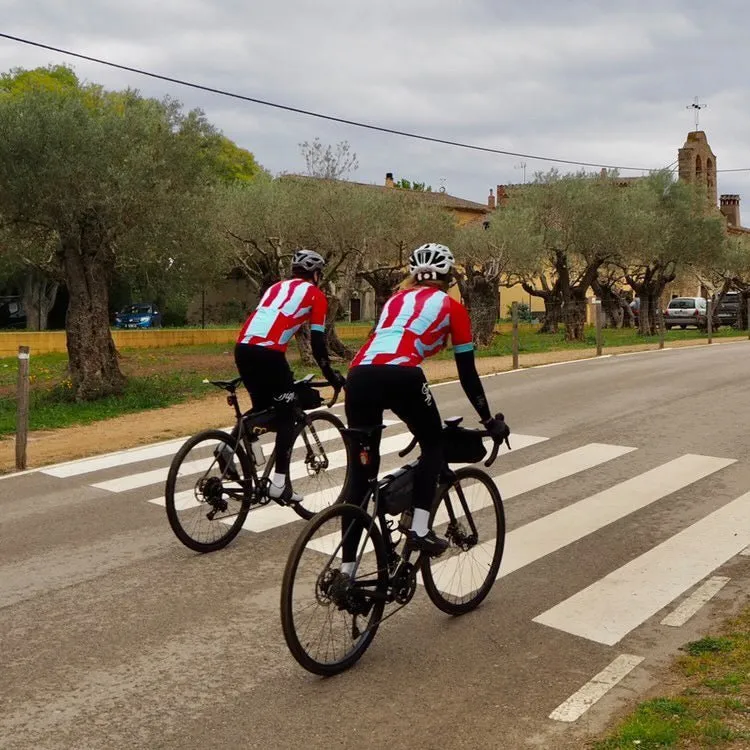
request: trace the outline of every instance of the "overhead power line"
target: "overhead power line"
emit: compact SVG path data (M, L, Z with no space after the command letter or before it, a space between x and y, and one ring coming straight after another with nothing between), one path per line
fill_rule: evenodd
M211 93L320 119L403 137L442 144L475 151L555 163L629 171L650 172L653 168L621 166L596 163L528 154L470 144L395 129L338 117L252 97L128 66L0 32L0 37L20 43L137 74L204 91Z

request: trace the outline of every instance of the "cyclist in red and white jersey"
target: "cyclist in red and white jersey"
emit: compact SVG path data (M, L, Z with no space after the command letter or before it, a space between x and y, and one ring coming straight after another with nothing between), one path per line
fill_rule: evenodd
M290 456L294 438L294 418L292 408L294 397L294 378L285 356L287 346L299 328L306 322L310 321L312 353L325 377L333 387L343 385L345 377L331 368L325 341L325 324L328 304L325 294L318 288L326 261L319 253L302 248L296 251L292 261L292 278L272 285L264 294L255 310L247 319L238 336L235 348L235 361L240 375L251 397L254 410L275 407L277 411L276 464L269 491L272 498L288 502L299 502L303 498L292 491L288 480Z
M484 425L496 440L504 440L510 432L504 420L492 417L475 365L473 340L469 315L465 307L447 294L455 261L450 250L441 244L429 243L414 250L409 261L409 272L416 286L395 293L385 305L373 334L355 357L348 375L346 389L346 411L349 428L361 428L381 424L384 410L388 408L404 421L419 442L421 455L414 477L414 509L411 529L407 534L407 542L411 547L435 556L445 551L449 543L427 527L442 461L441 418L420 365L424 359L437 353L451 339L461 385ZM380 437L378 433L370 447L371 456L376 457L368 466L356 461L352 463L352 502L364 502L369 479L377 475ZM341 573L352 575L356 554L356 545L344 545Z

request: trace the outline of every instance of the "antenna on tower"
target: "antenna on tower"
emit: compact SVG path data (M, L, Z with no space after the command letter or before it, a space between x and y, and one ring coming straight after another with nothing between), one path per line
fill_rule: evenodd
M514 165L514 169L519 169L523 170L523 184L527 183L526 182L526 167L527 165L525 161L522 161Z
M445 193L446 191L446 184L447 178L445 177L440 177L440 185L439 192L441 193Z
M707 104L700 104L699 97L695 97L694 102L686 107L686 109L693 109L695 117L695 131L699 131L699 117L700 111L708 106Z

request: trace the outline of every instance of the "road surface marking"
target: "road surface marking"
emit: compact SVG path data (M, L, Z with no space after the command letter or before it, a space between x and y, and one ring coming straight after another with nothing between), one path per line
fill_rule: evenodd
M548 717L553 720L564 722L573 722L580 718L588 709L602 698L637 666L643 661L643 657L624 654L619 656L581 688L553 711Z
M628 515L731 464L735 460L690 455L686 455L549 514L507 533L504 553L498 577L504 577L575 542ZM447 592L457 596L468 594L476 587L476 583L462 580L473 571L462 564L463 556L456 556L433 564L433 575L445 580L447 575L452 584L460 583L460 590ZM484 547L491 557L496 542L492 538L472 550L479 554ZM610 445L625 453L632 449ZM535 470L536 464L526 468ZM504 479L500 488L504 490Z
M722 576L714 576L701 585L674 610L661 621L662 625L675 627L679 627L683 625L694 615L729 582L730 578Z
M652 503L718 471L735 462L731 459L697 456L688 454L661 465L516 529L508 534L500 575L507 575L600 529Z
M631 631L741 551L750 541L750 492L731 502L537 617L533 621L606 645L614 645Z
M244 530L262 532L294 522L300 518L291 508L280 506L274 502L266 506L252 509L243 525ZM334 492L337 497L344 485L338 484L306 496L304 505L314 511L322 510L329 502ZM406 446L411 437L408 432L381 441L381 455L387 456ZM200 503L196 500L193 488L175 493L175 503L177 510L185 510L191 507L197 507ZM513 450L519 450L546 441L547 438L528 435L514 435ZM564 477L582 469L572 470L574 466L581 466L580 459L574 456L569 468ZM150 503L164 507L165 503L164 496L149 500ZM531 475L525 484L530 485L532 481ZM599 456L608 454L609 452L599 452ZM520 478L516 480L523 484L524 480ZM297 478L292 470L292 479ZM382 472L392 471L395 467ZM601 463L601 459L592 464ZM225 521L231 523L231 518Z
M42 473L61 478L76 476L163 457L175 455L179 449L189 438L180 438L143 447L131 449L101 456L84 459L41 470ZM322 443L335 438L339 435L339 430L334 427L322 430L317 434ZM272 443L272 435L262 441L264 445ZM384 420L384 424L389 425L399 424L394 420ZM230 433L233 427L217 428L224 432Z
M500 490L505 499L511 498L597 466L636 449L622 446L609 446L595 443L563 453L550 459L546 459L512 471L500 477ZM478 511L490 504L489 496L484 496L482 501L468 497L467 501L472 511ZM452 558L433 566L433 572L448 567L458 565L461 558ZM438 526L447 520L447 515L439 510L433 525ZM327 536L337 540L341 535L335 532ZM461 517L464 513L458 512L456 517Z

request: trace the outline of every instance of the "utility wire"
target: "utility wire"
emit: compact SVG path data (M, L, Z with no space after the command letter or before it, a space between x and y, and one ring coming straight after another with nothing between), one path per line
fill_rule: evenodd
M547 162L630 171L650 172L652 168L619 166L526 154L470 144L413 133L347 119L281 104L171 77L116 63L0 32L0 37L13 41L118 69L184 86L232 98L282 110L379 132L482 152L530 159Z

